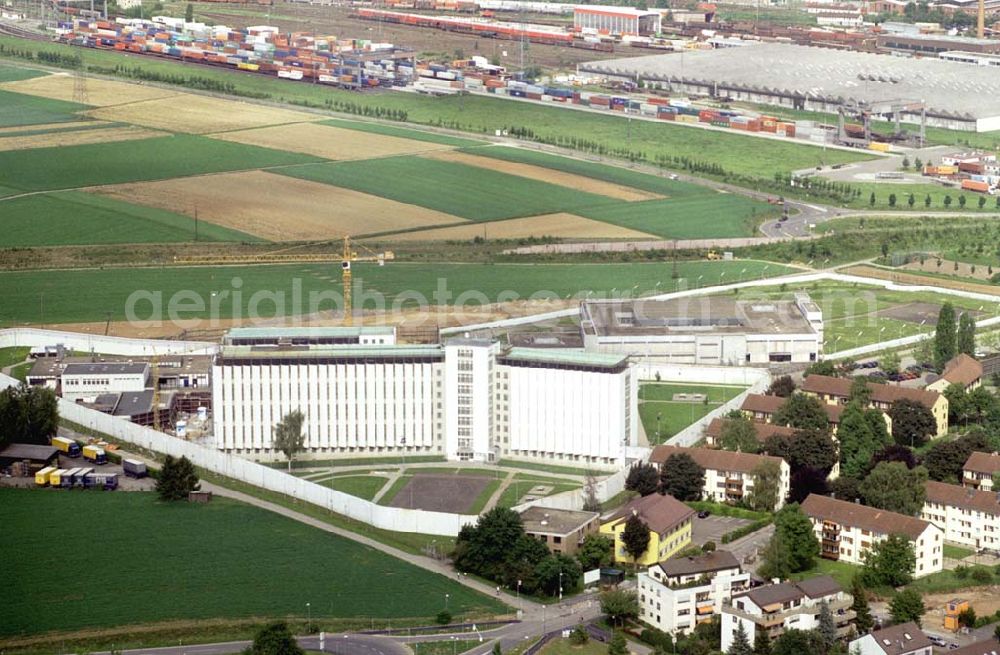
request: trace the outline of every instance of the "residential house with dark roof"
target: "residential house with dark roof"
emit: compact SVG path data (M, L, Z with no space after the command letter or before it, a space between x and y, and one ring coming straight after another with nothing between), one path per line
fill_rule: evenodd
M741 407L741 411L754 421L771 424L774 415L780 409L787 399L779 396L756 394L747 394ZM824 404L823 408L826 412L831 432L835 435L839 425L841 416L844 408L840 405Z
M691 540L691 524L695 511L672 496L654 493L647 496L633 499L600 525L599 532L614 539L614 559L618 562L634 562L626 550L622 538L622 533L629 518L635 515L649 527L650 539L645 555L633 560L636 564L648 566L669 558L687 547Z
M856 652L860 655L933 655L933 644L927 636L915 622L909 622L892 626L870 633L851 641L849 648L850 653Z
M935 391L894 385L869 382L870 400L869 406L878 409L887 415L892 404L898 400L905 399L917 402L928 408L935 418L936 430L934 437L941 437L948 432L948 402L944 395ZM804 392L815 396L825 403L832 405L846 405L850 398L852 379L818 375L807 375L799 388Z
M973 643L954 650L949 650L949 655L1000 655L1000 641L995 636L991 638Z
M795 583L791 582L761 586L733 597L730 603L724 605L721 611L722 625L722 651L729 651L738 628L742 624L750 643L754 642L758 630L766 631L772 642L787 629L810 630L818 627L818 616L825 600L833 614L839 636L846 637L852 630L855 614L850 608L853 600L832 577L823 575Z
M924 388L928 390L942 393L952 384L959 384L968 392L981 386L983 373L983 365L974 358L965 353L961 353L946 363L941 375Z
M683 453L688 455L705 470L703 493L705 499L720 502L738 502L746 498L754 490L754 472L758 467L769 463L777 466L779 470L779 486L774 510L778 510L782 507L790 489L790 467L784 459L772 456L705 448L688 448L663 445L654 448L648 461L659 466L672 455Z
M994 490L993 477L1000 472L1000 454L995 452L991 453L979 452L972 452L963 467L963 485L989 491Z
M743 572L737 559L728 551L718 550L695 557L676 557L651 566L645 571L638 574L637 584L639 597L639 618L662 631L674 634L687 634L698 624L711 621L712 617L720 613L724 603L730 600L733 595L748 590L750 586L750 572Z
M896 534L904 536L912 542L916 558L914 576L918 578L942 570L944 533L942 529L928 521L863 505L811 493L802 504L801 509L811 520L816 536L820 543L822 557L862 565L865 552L876 543Z
M791 439L800 431L794 428L770 423L764 423L756 421L750 421L755 431L755 437L759 443L764 444L771 436L780 436ZM721 448L721 439L724 428L732 419L724 418L716 418L711 421L703 431L706 446L712 448ZM839 461L834 464L827 478L833 480L839 477L840 466ZM838 420L843 408L839 406L826 405L825 408L836 410Z
M928 480L925 484L926 497L921 515L923 519L931 522L943 530L945 541L952 542L971 547L977 550L984 548L992 550L1000 550L1000 494L971 487L966 487Z

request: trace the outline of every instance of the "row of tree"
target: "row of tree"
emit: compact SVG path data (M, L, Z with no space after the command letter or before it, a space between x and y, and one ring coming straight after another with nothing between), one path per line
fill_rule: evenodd
M0 392L0 448L12 442L42 445L48 445L57 432L59 419L56 395L52 390L45 387L22 385L9 387Z

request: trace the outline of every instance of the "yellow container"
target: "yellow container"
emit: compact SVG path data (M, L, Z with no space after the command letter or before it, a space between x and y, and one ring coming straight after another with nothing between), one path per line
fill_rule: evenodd
M50 475L57 470L56 467L48 466L35 473L35 481L37 486L45 486L49 484Z

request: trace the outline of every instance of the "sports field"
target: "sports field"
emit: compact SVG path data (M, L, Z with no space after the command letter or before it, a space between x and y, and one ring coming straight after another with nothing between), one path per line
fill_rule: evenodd
M0 636L120 626L183 619L302 616L308 601L313 617L431 617L441 610L445 594L449 594L449 609L455 614L497 614L506 610L499 602L374 550L286 518L224 498L215 498L211 504L161 504L152 493L62 493L57 491L0 489L0 506L4 520L4 537L0 542L0 558L18 564L5 570L5 602L0 605ZM72 544L52 536L54 532L71 536Z
M167 321L170 298L189 298L181 304L195 309L179 313L180 319L209 318L213 302L221 319L256 316L267 318L339 309L340 279L339 261L328 264L257 266L145 268L67 271L0 271L0 286L6 290L0 297L0 325L104 321L110 312L112 320L125 320L129 295L141 290L144 299L135 303L136 318L144 320L154 317L154 303L162 320ZM355 266L354 308L374 309L419 306L421 298L431 305L461 305L472 307L505 299L632 295L716 284L723 280L787 274L790 270L783 266L750 261L714 262L678 262L674 279L674 264L433 264L391 263L382 267L363 263ZM311 293L318 302L311 308ZM174 296L183 290L186 296Z
M647 438L651 444L661 443L668 439L721 405L742 393L747 387L726 385L707 385L645 382L640 385L639 394L639 413ZM700 394L705 400L690 397L685 399L679 394Z

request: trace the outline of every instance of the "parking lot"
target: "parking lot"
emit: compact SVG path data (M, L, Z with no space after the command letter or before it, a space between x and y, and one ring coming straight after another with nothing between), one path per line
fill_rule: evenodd
M718 546L722 545L721 539L723 535L750 523L747 519L731 517L711 515L705 518L693 518L692 541L694 545L700 546L709 541L713 541Z
M155 479L148 477L138 479L132 478L124 475L121 465L110 463L103 465L97 465L87 461L81 457L73 458L60 454L58 458L59 468L70 469L80 467L92 468L97 472L118 474L118 491L152 491L155 487ZM30 488L37 487L34 476L21 478L5 477L0 478L0 485L9 487Z

